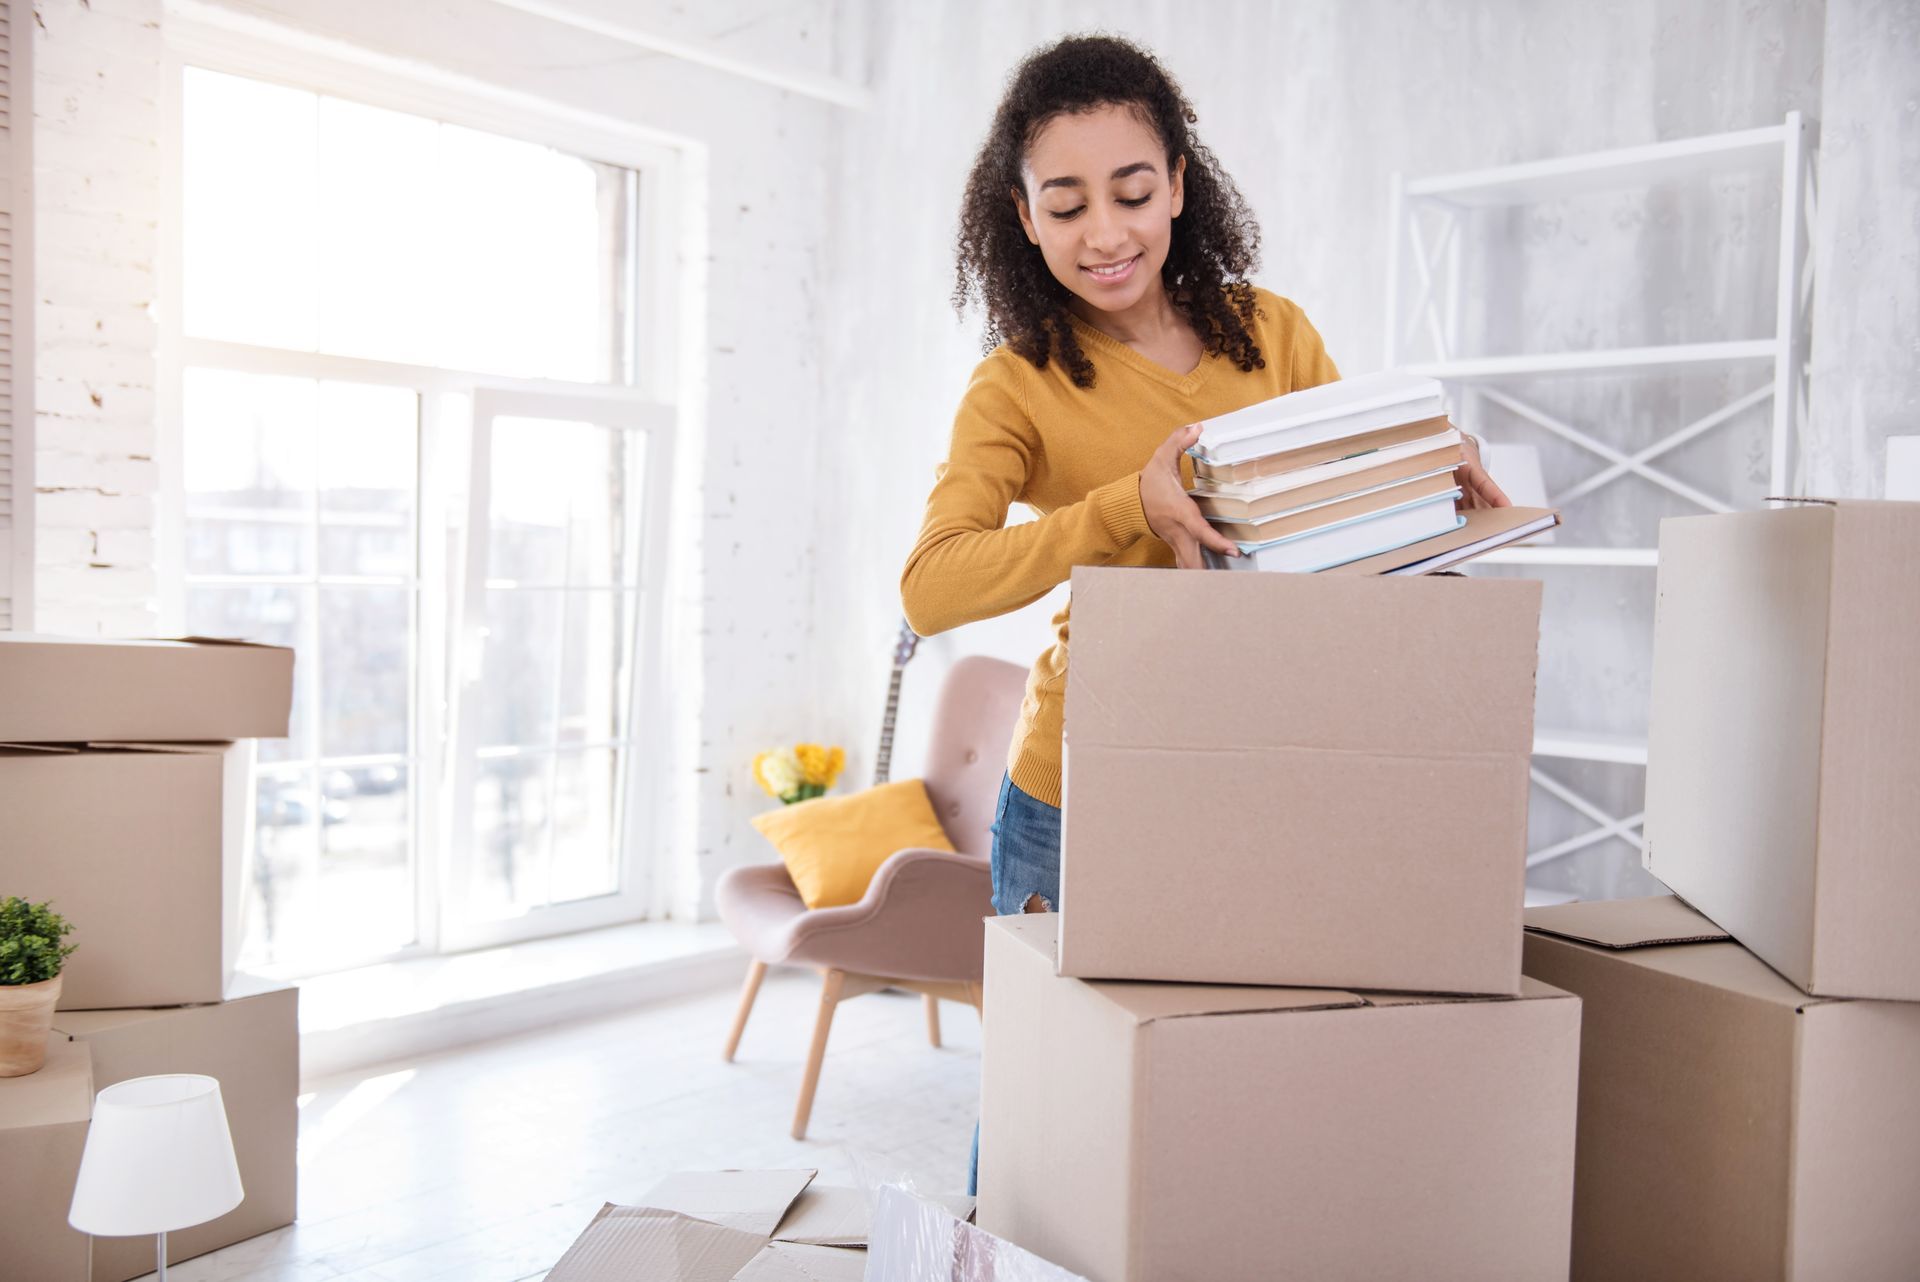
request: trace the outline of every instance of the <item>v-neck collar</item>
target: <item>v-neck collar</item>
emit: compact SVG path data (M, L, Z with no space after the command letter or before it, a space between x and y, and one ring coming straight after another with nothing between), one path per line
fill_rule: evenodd
M1140 353L1124 342L1104 332L1068 309L1068 316L1078 335L1101 352L1121 361L1140 373L1187 395L1192 395L1204 385L1217 359L1216 355L1205 351L1192 371L1182 374Z

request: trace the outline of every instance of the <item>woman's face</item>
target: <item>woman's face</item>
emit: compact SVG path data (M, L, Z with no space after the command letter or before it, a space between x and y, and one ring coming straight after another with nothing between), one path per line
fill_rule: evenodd
M1027 237L1040 248L1051 273L1076 297L1102 312L1123 312L1162 291L1160 273L1169 252L1172 221L1182 210L1184 156L1169 171L1164 146L1153 130L1128 106L1108 104L1089 112L1056 116L1044 125L1029 148L1023 168L1023 190L1013 194Z

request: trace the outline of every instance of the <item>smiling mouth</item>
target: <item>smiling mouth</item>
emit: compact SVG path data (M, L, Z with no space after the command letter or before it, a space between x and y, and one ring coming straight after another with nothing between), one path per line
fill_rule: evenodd
M1095 279L1104 282L1115 282L1126 279L1131 273L1142 255L1136 255L1130 258L1116 263L1098 266L1082 265L1082 270Z

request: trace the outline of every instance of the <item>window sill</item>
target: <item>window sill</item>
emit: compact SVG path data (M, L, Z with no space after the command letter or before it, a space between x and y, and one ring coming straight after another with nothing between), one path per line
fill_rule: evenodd
M421 1055L738 983L747 956L721 923L642 922L458 954L383 963L305 980L300 983L301 1070L303 1082L392 1060Z

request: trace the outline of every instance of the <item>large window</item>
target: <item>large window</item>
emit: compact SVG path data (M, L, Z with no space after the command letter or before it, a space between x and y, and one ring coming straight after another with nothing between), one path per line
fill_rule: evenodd
M265 640L297 649L292 735L260 746L242 965L301 974L422 951L516 938L640 916L648 860L651 764L635 728L648 715L669 415L637 394L641 173L534 144L280 85L188 66L182 71L177 407L183 624L191 633Z

